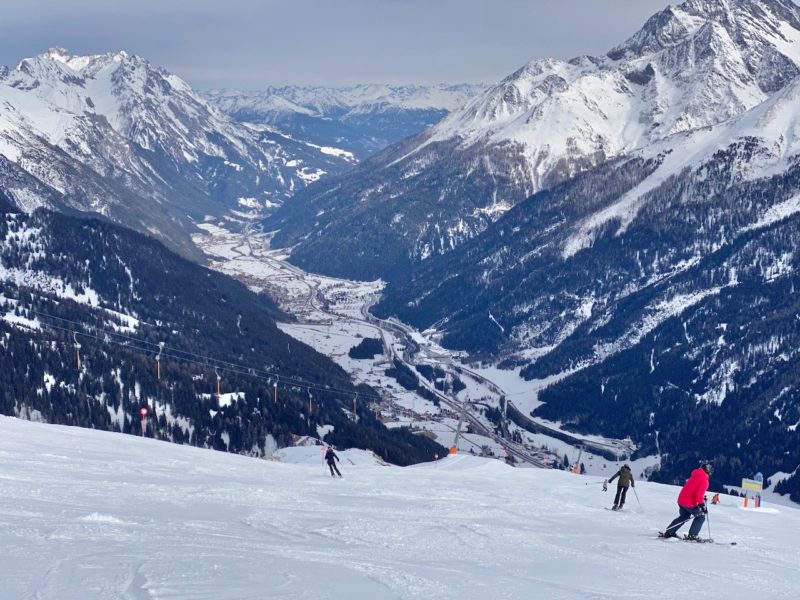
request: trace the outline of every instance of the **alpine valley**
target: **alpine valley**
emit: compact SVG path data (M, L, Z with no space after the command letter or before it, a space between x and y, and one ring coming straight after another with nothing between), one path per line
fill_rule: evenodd
M180 257L152 238L98 219L72 216L40 209L31 215L21 214L0 193L0 413L26 419L136 434L145 429L149 437L260 457L293 443L297 436L319 437L319 426L331 444L368 448L397 465L417 462L445 449L427 438L412 435L407 429L387 429L363 403L359 408L357 423L345 409L359 392L366 401L375 396L373 389L353 387L347 374L327 358L279 331L274 320L288 320L268 297L255 294L237 281ZM141 425L140 408L151 411L145 425Z
M443 447L404 428L389 429L367 408L376 391L354 385L347 373L323 355L279 331L275 321L293 321L271 299L197 263L206 260L191 238L206 222L227 223L240 229L311 181L356 162L351 153L300 140L266 125L242 125L222 113L176 76L126 52L76 57L59 48L23 61L14 69L0 68L0 412L21 418L140 434L140 408L150 408L146 434L161 439L262 457L307 435L345 446L368 448L396 465L417 462L445 452ZM354 394L365 401L350 411Z
M382 278L390 283L374 312L381 317L396 316L449 347L520 372L526 379L548 382L532 406L532 416L558 422L564 430L635 439L639 454L662 457L654 479L680 481L699 459L713 460L720 480L730 483L760 470L800 502L800 272L800 9L790 0L689 0L655 14L629 39L600 57L532 61L431 128L385 149L342 175L330 177L302 190L265 222L275 244L291 247L291 261L305 269L356 279Z
M58 47L0 70L0 543L0 600L327 598L332 599L659 598L670 585L700 598L796 598L800 489L800 0L687 0L663 9L602 56L533 60L496 84L278 86L252 91L196 89L177 75L125 50L79 56ZM69 24L37 11L49 45L79 38L88 49L121 38L138 48L167 41L174 64L192 58L197 79L244 88L274 67L293 81L338 64L329 81L347 81L382 55L408 61L407 43L468 41L480 53L512 49L536 27L546 38L628 23L637 16L615 12L598 24L573 10L587 1L489 4L455 15L442 3L286 3L161 3L156 12L146 3L69 3ZM478 71L465 57L444 50L419 68L420 79L437 63ZM356 65L339 57L349 42L376 54ZM659 540L669 521L692 536ZM19 31L27 46L37 39L34 20ZM596 4L629 10L633 3L611 0Z
M550 466L555 453L584 446L597 472L623 457L651 479L678 483L700 459L714 462L717 490L761 470L770 490L800 501L800 256L800 8L790 0L689 0L655 14L641 30L603 56L534 60L494 86L273 87L259 92L194 91L181 78L125 52L76 57L59 48L0 71L0 321L2 413L25 418L137 433L139 406L153 410L148 436L259 456L307 437L372 450L391 463L406 464L440 456L464 424L480 452L505 449L510 460Z

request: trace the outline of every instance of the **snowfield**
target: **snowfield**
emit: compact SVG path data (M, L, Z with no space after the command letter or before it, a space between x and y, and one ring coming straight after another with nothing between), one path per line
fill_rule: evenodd
M769 504L760 510L742 509L735 498L724 496L721 506L711 506L711 527L716 543L703 545L655 539L655 532L675 516L677 488L643 482L636 486L642 509L631 492L625 513L610 513L611 492L602 493L599 478L535 469L513 469L498 461L461 455L409 468L382 466L370 453L353 450L340 452L343 481L329 477L317 446L281 450L272 462L104 432L34 423L0 417L0 580L0 599L197 599L464 599L709 598L797 598L800 587L800 510Z

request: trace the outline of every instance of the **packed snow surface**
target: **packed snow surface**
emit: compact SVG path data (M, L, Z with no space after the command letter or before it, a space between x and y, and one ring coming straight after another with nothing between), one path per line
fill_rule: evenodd
M772 505L756 510L740 508L737 499L723 495L722 505L710 507L714 545L657 540L654 533L675 516L677 488L641 482L636 487L642 507L631 492L625 512L608 512L612 493L602 493L598 478L534 469L513 469L498 461L461 455L409 468L382 466L365 451L340 452L343 480L330 478L317 446L281 450L278 463L116 434L0 418L0 542L2 549L0 599L111 599L378 599L661 598L688 595L694 598L796 598L800 579L800 510Z

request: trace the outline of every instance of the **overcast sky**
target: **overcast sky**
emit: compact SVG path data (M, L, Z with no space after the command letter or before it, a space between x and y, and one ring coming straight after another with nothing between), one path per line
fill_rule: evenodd
M581 54L600 54L626 39L642 25L646 18L671 2L664 0L125 0L6 0L0 10L0 64L15 66L22 58L38 54L53 46L62 46L74 54L98 53L123 49L140 55L174 72L198 88L225 87L256 89L273 84L305 84L338 85L367 82L397 83L496 82L532 58L547 57L568 58Z

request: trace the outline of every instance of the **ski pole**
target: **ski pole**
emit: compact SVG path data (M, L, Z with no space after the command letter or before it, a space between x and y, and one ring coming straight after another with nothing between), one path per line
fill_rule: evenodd
M606 480L599 482L586 482L585 485L593 485L602 484L603 486L603 491L607 491L607 486L608 482L609 481Z
M636 497L638 503L643 513L643 508L639 499L638 494L635 489L636 488L632 486L632 488Z
M670 530L674 530L676 532L681 527L685 524L693 519L695 517L690 517L685 520L679 523L668 527L665 531L666 533Z
M706 521L708 528L709 535L709 539L713 539L711 534L710 525L710 515L706 509L706 514L705 512L706 517Z
M693 520L694 519L700 515L691 515L690 517L671 527L666 528L669 529L675 529L676 531L682 526L688 522ZM710 523L709 525L709 535L710 533ZM708 513L704 513L707 515L708 517Z

